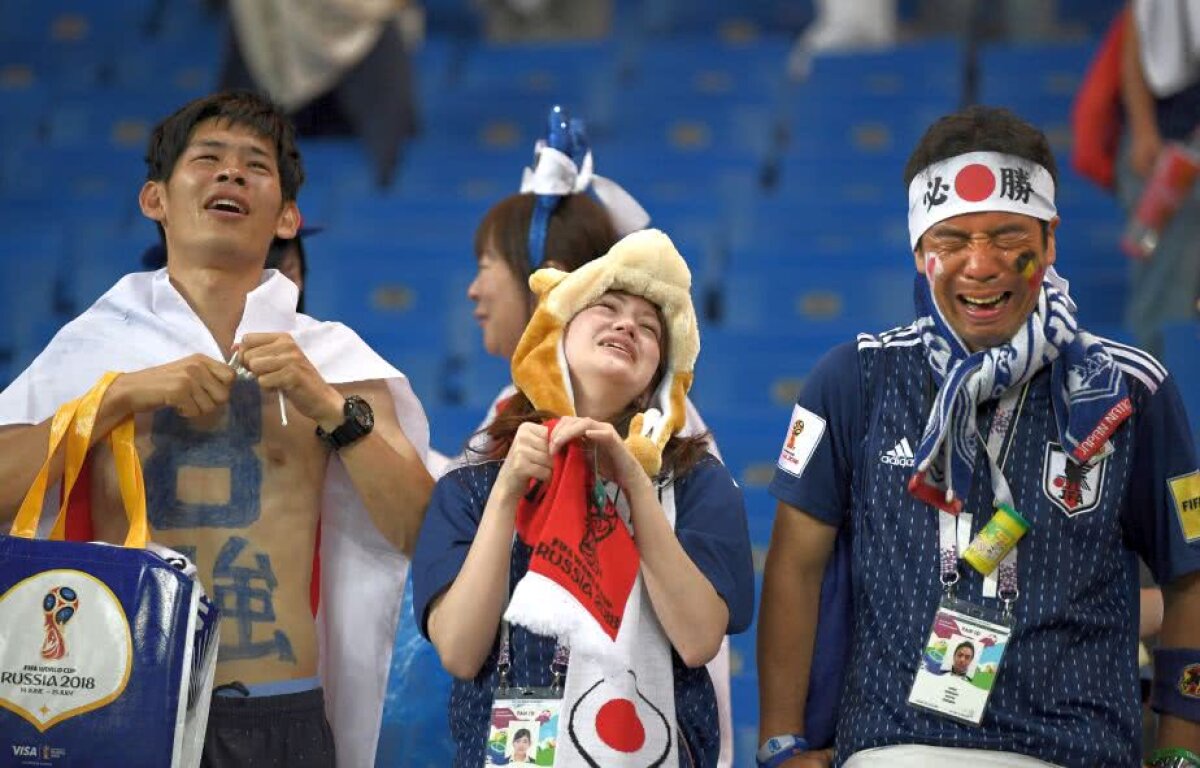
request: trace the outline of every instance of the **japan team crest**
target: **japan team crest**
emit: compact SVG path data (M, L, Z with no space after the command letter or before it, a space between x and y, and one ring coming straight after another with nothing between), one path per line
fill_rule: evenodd
M1099 503L1107 466L1107 458L1103 458L1081 465L1068 458L1066 453L1058 443L1048 442L1046 446L1042 483L1043 493L1057 506L1070 517L1088 512L1095 508Z

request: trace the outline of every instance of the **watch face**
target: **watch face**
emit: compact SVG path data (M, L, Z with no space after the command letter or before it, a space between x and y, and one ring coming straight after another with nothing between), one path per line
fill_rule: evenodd
M349 396L346 401L346 415L348 420L352 420L366 430L370 430L373 426L374 422L373 412L369 404L363 398L356 396Z

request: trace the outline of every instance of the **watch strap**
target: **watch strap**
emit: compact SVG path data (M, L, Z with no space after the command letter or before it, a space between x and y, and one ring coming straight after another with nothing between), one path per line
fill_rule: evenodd
M784 734L769 738L760 746L756 754L756 762L760 768L775 768L793 757L808 751L809 746L805 738L798 734Z
M318 425L316 429L317 436L331 448L336 451L353 443L365 436L371 431L370 425L365 427L352 415L351 411L355 403L370 412L370 406L366 401L354 394L346 398L344 409L345 419L342 424L330 431L326 431Z

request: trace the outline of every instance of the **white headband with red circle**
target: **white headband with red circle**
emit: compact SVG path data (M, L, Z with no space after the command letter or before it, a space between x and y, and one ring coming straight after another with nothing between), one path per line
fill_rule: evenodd
M952 157L930 165L914 177L909 186L909 208L908 219L911 247L915 248L920 236L935 223L966 213L1001 211L1024 214L1040 220L1049 221L1057 215L1054 199L1055 189L1053 178L1043 166L1021 157L995 152L971 152Z

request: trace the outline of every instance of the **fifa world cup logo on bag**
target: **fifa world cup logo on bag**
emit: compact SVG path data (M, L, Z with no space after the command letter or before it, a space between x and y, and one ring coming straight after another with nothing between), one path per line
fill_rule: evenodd
M79 601L76 593L71 587L59 586L50 590L43 599L46 635L41 650L42 659L55 661L64 657L67 652L66 644L62 629L73 616L78 608Z

